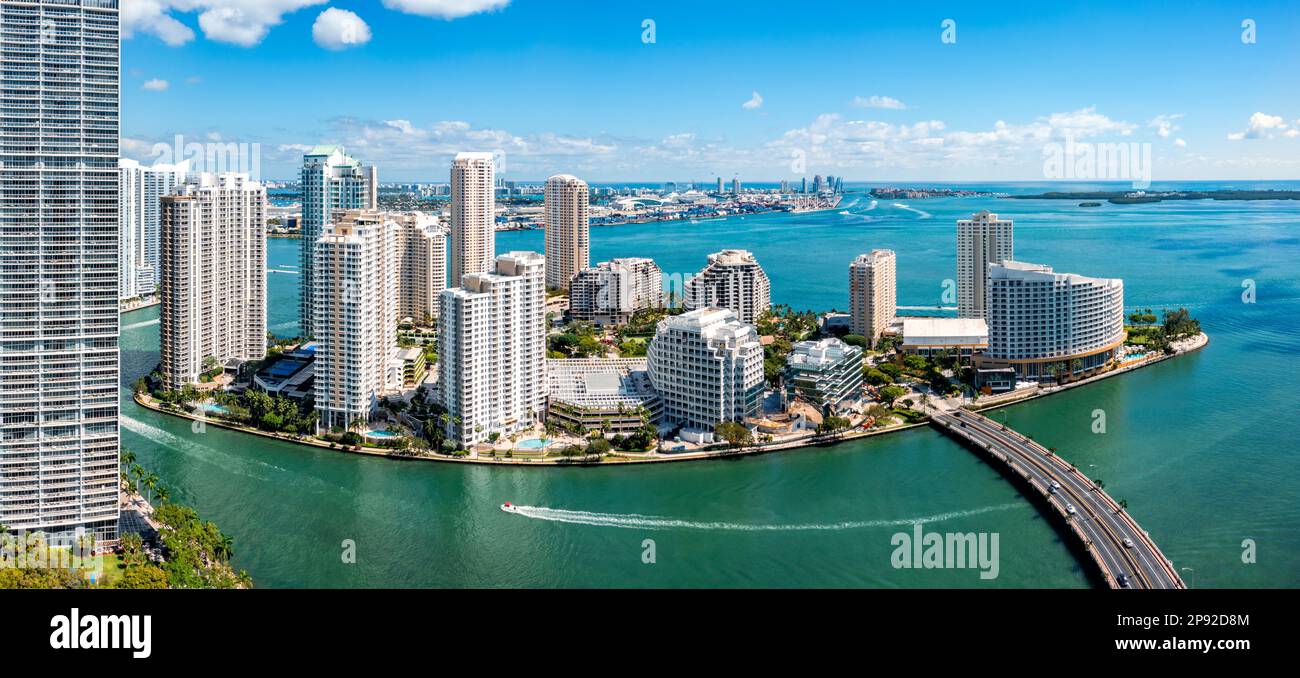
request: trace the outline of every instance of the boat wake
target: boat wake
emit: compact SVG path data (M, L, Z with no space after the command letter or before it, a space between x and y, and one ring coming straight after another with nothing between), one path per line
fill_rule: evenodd
M138 322L120 327L121 331L131 330L160 324L160 319L153 319L153 320Z
M893 207L918 214L923 219L927 219L932 218L932 214L929 213L922 210L916 209L901 203L893 203Z
M937 522L1024 507L1022 503L1010 503L979 508L910 518L802 524L754 524L692 521L636 514L619 514L569 510L545 507L525 506L513 506L512 513L536 520L624 529L647 529L652 530L679 529L763 532L806 531L829 531L906 526Z

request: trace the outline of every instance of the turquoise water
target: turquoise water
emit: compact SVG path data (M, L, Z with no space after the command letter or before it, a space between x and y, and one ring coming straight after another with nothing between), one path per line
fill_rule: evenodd
M1089 585L1084 571L1050 523L1001 474L935 431L924 429L835 446L731 461L609 468L505 468L393 461L304 448L211 427L194 434L189 422L137 408L124 393L123 440L179 497L219 524L236 539L236 561L262 586L684 586L1079 587ZM1123 500L1195 587L1294 586L1300 583L1300 444L1300 390L1293 385L1300 338L1300 202L1208 202L1078 208L1073 202L952 199L877 203L850 195L836 212L593 229L593 261L636 255L654 257L667 273L696 271L708 253L730 246L753 249L772 279L774 300L802 308L847 307L847 264L857 253L881 246L897 250L900 305L938 305L945 280L955 277L954 220L982 208L1016 219L1018 257L1076 273L1124 278L1130 308L1187 306L1213 337L1200 353L1006 410L996 416L1057 450ZM926 530L999 533L1002 566L997 580L982 581L973 570L900 570L890 567L891 537L921 518ZM155 307L128 314L123 323L124 386L158 362ZM296 332L295 275L271 275L270 323L278 335ZM541 249L541 232L499 233L498 249ZM296 263L297 240L270 240L270 262ZM344 538L357 541L358 563L346 566L339 559ZM1242 563L1242 541L1257 544L1257 563ZM641 562L645 539L655 540L656 563ZM504 500L535 509L514 515L498 510ZM1252 282L1257 303L1242 303L1243 284ZM1104 414L1105 433L1093 433L1098 410Z
M550 441L543 439L526 439L516 444L514 447L522 449L541 449L551 445Z
M222 414L228 413L228 409L218 404L212 403L206 403L201 405L201 409L207 412Z
M368 431L363 434L367 437L377 439L385 439L396 438L397 434L387 431Z

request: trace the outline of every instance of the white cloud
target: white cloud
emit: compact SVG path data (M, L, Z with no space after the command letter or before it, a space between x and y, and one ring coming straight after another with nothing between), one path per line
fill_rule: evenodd
M907 108L905 104L899 100L886 96L874 95L870 97L864 97L858 96L854 98L853 105L860 108L878 109L902 110Z
M1181 128L1176 124L1177 120L1183 117L1183 114L1163 114L1155 117L1148 122L1148 127L1156 130L1156 134L1162 138L1169 138L1173 132L1177 131Z
M1123 136L1128 136L1137 128L1136 124L1113 120L1106 116L1096 112L1095 106L1068 113L1055 113L1047 117L1046 121L1055 133L1065 137L1083 138L1113 133L1117 133Z
M1289 127L1281 116L1270 115L1260 112L1256 112L1251 116L1247 130L1240 132L1229 133L1227 139L1236 141L1246 139L1271 138L1274 132L1285 132ZM1295 136L1288 132L1286 136Z
M154 34L171 46L180 46L194 39L194 31L174 17L172 12L198 12L198 23L205 36L211 40L249 47L260 44L272 26L282 23L284 15L309 6L324 4L328 0L128 0L122 4L122 21L124 37L132 37L136 31Z
M764 101L762 96L756 91L754 91L750 99L741 105L743 110L754 110L760 108Z
M331 7L323 11L317 18L312 29L313 40L320 47L334 51L338 51L363 45L370 41L372 35L369 26L354 12Z
M794 153L801 153L808 167L817 167L836 172L880 168L931 173L964 167L976 168L982 165L1017 165L1037 172L1041 170L1041 152L1046 144L1069 139L1079 142L1089 139L1130 135L1138 125L1110 118L1091 107L1074 111L1053 113L1025 123L995 122L991 128L982 130L950 130L942 120L926 120L905 124L866 120L847 120L836 114L822 114L807 126L791 130L765 146L769 158L788 158Z
M142 84L143 89L151 91L164 91L168 89L170 85L167 80L154 78L146 81Z
M1187 142L1181 138L1176 138L1174 141L1175 146L1182 148L1184 148L1187 146Z
M121 5L121 20L123 38L131 38L136 31L155 35L166 44L174 47L182 45L194 39L195 35L192 29L165 12L174 4L169 0L126 0Z
M383 0L383 5L388 8L411 14L447 19L454 19L474 14L493 11L504 8L509 4L510 0Z
M519 135L502 129L475 127L464 121L439 121L427 126L420 126L408 120L365 121L352 118L340 118L332 122L332 134L318 141L343 144L352 155L394 170L436 176L443 173L455 154L462 151L484 151L505 153L511 173L517 176L548 176L559 171L578 172L611 161L620 147L614 140L573 136L552 132Z

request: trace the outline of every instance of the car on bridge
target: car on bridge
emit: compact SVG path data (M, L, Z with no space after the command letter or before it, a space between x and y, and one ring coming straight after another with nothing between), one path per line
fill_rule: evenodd
M1067 504L1066 509L1068 514L1073 515L1077 513L1076 507L1072 504Z
M1125 548L1132 549L1134 548L1134 542L1129 538L1123 538L1122 543Z

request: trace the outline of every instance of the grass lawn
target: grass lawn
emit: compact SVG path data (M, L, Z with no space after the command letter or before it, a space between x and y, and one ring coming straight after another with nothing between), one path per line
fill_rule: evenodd
M124 567L120 554L110 553L101 557L103 565L103 573L97 585L99 588L111 588L122 579Z

